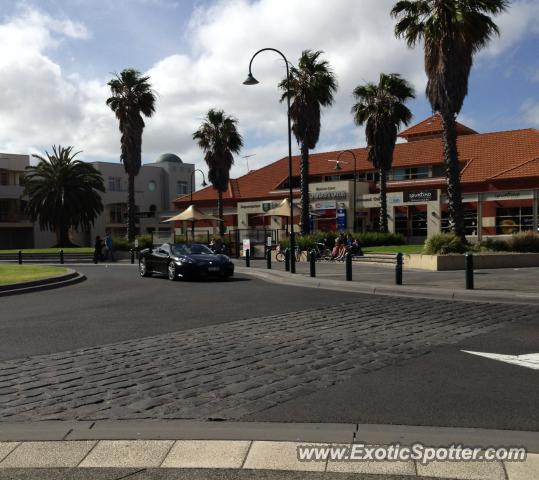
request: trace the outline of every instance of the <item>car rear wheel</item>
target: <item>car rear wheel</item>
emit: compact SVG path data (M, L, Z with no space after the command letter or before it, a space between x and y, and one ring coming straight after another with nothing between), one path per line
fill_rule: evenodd
M176 267L173 261L168 264L167 272L168 270L168 279L172 281L173 281L177 280L177 276Z
M145 258L142 258L139 262L139 273L141 277L147 277L151 276L151 272L148 270L147 263Z

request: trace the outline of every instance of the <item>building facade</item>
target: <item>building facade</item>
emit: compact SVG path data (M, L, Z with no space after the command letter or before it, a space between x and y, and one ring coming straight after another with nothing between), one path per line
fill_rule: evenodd
M158 237L169 238L174 228L162 221L175 213L173 201L180 195L190 194L191 190L191 177L195 165L183 163L179 157L171 153L161 155L155 162L144 164L135 180L135 199L137 210L137 233L142 234L153 234ZM33 223L24 212L25 200L22 196L23 188L20 184L20 179L26 166L30 165L29 155L0 154L0 248L36 248L49 247L56 242L55 232L41 231L38 225ZM78 245L89 246L93 244L92 239L98 235L103 236L108 233L118 237L125 236L126 232L127 198L127 176L122 164L107 162L95 162L91 164L102 173L105 185L105 192L101 194L104 209L88 232L70 232L72 241Z
M539 165L539 130L531 129L486 133L479 133L457 122L458 145L464 208L466 234L472 239L538 229ZM396 145L392 168L388 176L388 220L390 231L401 233L412 242L421 242L431 235L448 229L447 183L444 169L441 120L434 115L400 133L402 141ZM354 225L354 211L356 231L378 230L379 216L379 194L378 175L368 160L366 148L352 149L354 156L348 152L341 156L337 168L335 161L340 152L315 153L310 156L310 202L311 224L314 230L332 230L351 231ZM228 229L273 229L286 228L287 218L264 216L264 212L275 206L288 195L288 158L286 157L231 181L225 196L225 221ZM216 191L209 187L194 193L193 204L209 213L216 214ZM299 156L293 158L293 185L295 198L299 198ZM175 200L176 208L181 210L189 204L187 196L180 196Z

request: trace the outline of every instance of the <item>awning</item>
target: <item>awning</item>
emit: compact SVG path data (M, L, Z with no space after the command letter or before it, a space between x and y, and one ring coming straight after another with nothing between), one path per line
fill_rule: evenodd
M290 217L290 204L288 199L284 199L278 206L274 208L269 210L262 215L266 216L277 216ZM301 215L301 208L294 203L293 211L294 215Z
M182 212L166 220L163 222L186 221L193 221L206 220L221 221L220 219L214 216L206 214L199 210L193 205L191 205Z

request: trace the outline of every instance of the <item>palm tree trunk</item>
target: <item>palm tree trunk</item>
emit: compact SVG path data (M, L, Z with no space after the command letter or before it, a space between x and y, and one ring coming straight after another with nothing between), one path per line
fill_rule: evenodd
M128 197L127 214L128 218L127 225L127 231L128 241L132 243L135 239L136 233L136 226L135 203L135 187L134 183L135 179L135 176L131 174L128 174Z
M301 194L301 231L302 235L306 235L310 233L310 224L309 209L310 205L309 192L309 150L305 143L302 143L301 148L300 178Z
M384 233L388 233L387 206L387 194L386 175L386 171L383 169L379 169L379 173L380 179L379 178L380 186L380 213L379 224L380 232Z
M218 202L217 200L218 208L218 216L221 221L219 223L219 232L220 236L223 236L225 232L224 216L223 209L223 193L220 191L218 191Z
M462 193L460 183L460 170L458 161L457 138L455 120L454 115L449 112L441 112L443 132L444 155L446 175L448 184L447 188L448 200L448 208L449 226L452 231L465 243L464 219L463 214Z

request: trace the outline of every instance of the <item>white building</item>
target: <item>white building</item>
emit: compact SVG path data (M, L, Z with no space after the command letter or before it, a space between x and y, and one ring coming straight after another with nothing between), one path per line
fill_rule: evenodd
M195 165L183 163L177 155L166 153L157 158L155 162L144 164L135 180L135 200L138 212L137 221L137 230L139 234L166 233L171 231L172 225L160 223L165 218L174 214L173 202L178 196L190 193L192 173ZM24 199L21 198L23 189L19 182L26 166L30 165L30 157L26 155L0 154L0 248L14 248L49 247L55 243L55 232L42 232L37 224L33 224L24 213ZM96 220L90 231L71 233L73 243L84 246L91 246L96 235L104 236L108 231L114 236L126 236L127 195L127 175L122 164L109 162L93 162L92 164L102 173L106 190L102 195L104 210Z

